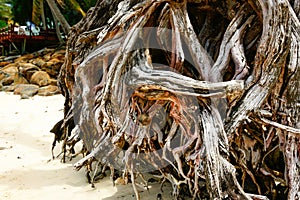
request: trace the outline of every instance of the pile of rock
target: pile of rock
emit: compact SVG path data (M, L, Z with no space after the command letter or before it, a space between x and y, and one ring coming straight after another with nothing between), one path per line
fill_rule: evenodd
M59 73L61 67L64 61L65 51L64 49L60 50L50 49L45 49L31 54L27 54L14 59L11 61L6 61L2 60L0 63L0 91L15 92L13 93L21 95L21 98L28 98L34 95L48 96L61 93L57 85L57 77Z

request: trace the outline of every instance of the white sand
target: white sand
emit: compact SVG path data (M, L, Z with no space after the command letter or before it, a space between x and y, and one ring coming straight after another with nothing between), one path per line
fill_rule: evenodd
M0 92L0 200L19 200L70 199L74 200L79 199L106 199L110 200L117 199L134 199L131 185L114 187L108 177L95 184L96 188L92 189L90 185L86 181L84 168L78 172L73 169L73 165L81 156L74 160L66 163L61 163L59 159L51 160L51 146L54 135L48 131L63 117L63 109L64 97L60 95L45 97L35 96L34 98L21 100L19 96L8 93ZM160 193L159 184L150 185L150 191L141 191L141 199L155 199L156 195ZM170 192L165 192L162 199L171 199ZM56 147L56 154L58 154L60 147ZM163 189L169 191L170 186L167 186Z

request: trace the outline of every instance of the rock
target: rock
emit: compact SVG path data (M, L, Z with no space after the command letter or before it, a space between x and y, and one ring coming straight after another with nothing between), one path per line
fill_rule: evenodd
M57 86L58 85L58 81L56 79L52 79L51 77L49 85Z
M28 80L30 80L32 75L37 71L40 71L40 68L33 64L29 63L19 63L19 70L22 75Z
M0 68L1 68L9 64L11 64L11 62L2 61L1 63L0 61Z
M14 63L25 63L29 61L31 59L35 57L33 54L27 54L25 55L24 55L14 60Z
M28 83L27 79L23 77L23 75L19 73L16 73L14 76L14 80L13 84L15 85L20 84L28 84Z
M43 55L54 52L56 50L53 48L45 47L47 48L44 48L34 53L38 55Z
M30 64L31 63L39 67L40 67L46 63L44 62L46 62L43 58L40 57L30 60Z
M18 65L19 67L18 63L11 63L7 65L0 69L0 71L2 71L7 73L11 73L14 74L17 70L18 72Z
M51 55L51 59L55 59L53 58L63 61L65 56L66 51L64 50L60 50L55 52Z
M56 58L54 58L50 60L49 61L44 63L44 66L43 64L41 68L44 72L45 70L49 75L53 77L57 77L59 73L61 67L63 63L63 61Z
M12 57L7 60L5 56L0 62L0 91L15 91L19 93L19 85L31 85L33 84L37 86L42 87L39 91L39 95L47 96L50 95L60 93L60 89L58 88L56 79L59 73L64 60L66 50L64 49L59 50L51 49L44 49L40 51L30 54L20 56L20 55ZM26 94L24 92L23 98L28 98L32 93ZM34 93L38 93L35 90ZM48 86L50 87L43 87Z
M31 84L19 84L21 85L17 85L14 91L14 94L18 94L21 95L22 100L23 99L31 97L38 93L38 91L39 87L37 85Z
M0 83L1 81L2 80L8 76L4 73L2 71L1 73L1 69L0 72Z
M15 65L11 64L8 65L4 67L0 70L0 84L3 85L3 86L12 84L14 81L15 74L18 73L18 69Z
M20 55L13 55L9 56L4 56L1 58L0 59L2 61L4 61L13 62L15 59L20 57Z
M6 77L0 81L0 84L3 86L5 86L13 84L14 80L14 76L9 76L7 77Z
M51 79L48 73L44 71L37 71L31 76L30 83L39 85L40 86L45 86L50 84L51 80Z
M58 87L57 86L49 85L47 86L46 86L39 88L38 93L38 95L43 96L49 96L57 94L60 94L61 93Z
M49 61L51 58L52 53L48 53L43 56L43 57L45 61Z
M9 92L13 92L18 85L6 85L8 86L3 86L2 89L2 91Z

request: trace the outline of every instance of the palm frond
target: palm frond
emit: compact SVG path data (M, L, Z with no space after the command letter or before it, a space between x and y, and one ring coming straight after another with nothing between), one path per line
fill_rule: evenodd
M0 0L0 19L8 19L12 18L11 3L10 5L11 1L9 0Z
M39 24L41 21L41 17L43 13L43 0L33 0L32 15L32 22L36 24Z
M57 4L58 3L61 8L65 9L66 5L64 1L65 0L56 0Z
M82 9L79 3L75 0L68 0L73 9L74 9L78 12L83 16L87 15L86 14Z

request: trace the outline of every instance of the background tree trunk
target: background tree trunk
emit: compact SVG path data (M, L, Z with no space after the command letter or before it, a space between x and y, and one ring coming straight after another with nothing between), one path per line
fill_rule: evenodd
M56 18L56 19L60 24L62 28L64 33L67 35L68 35L70 29L70 25L69 24L65 18L60 11L56 4L55 0L46 0L50 8L54 18Z
M158 1L144 0L110 1L104 0L97 3L87 14L83 20L71 28L64 65L61 70L59 84L66 98L64 119L52 131L56 134L55 141L63 141L64 160L67 152L73 153L73 146L81 139L84 143L83 151L88 154L74 166L79 169L85 166L91 169L93 162L103 170L108 166L112 172L118 170L131 179L138 198L135 182L136 173L155 172L172 183L175 197L188 194L194 198L228 199L264 199L266 196L271 199L300 199L300 132L299 113L300 107L299 82L300 44L299 1L276 0L220 1L183 0L179 1ZM124 159L120 163L119 155Z

